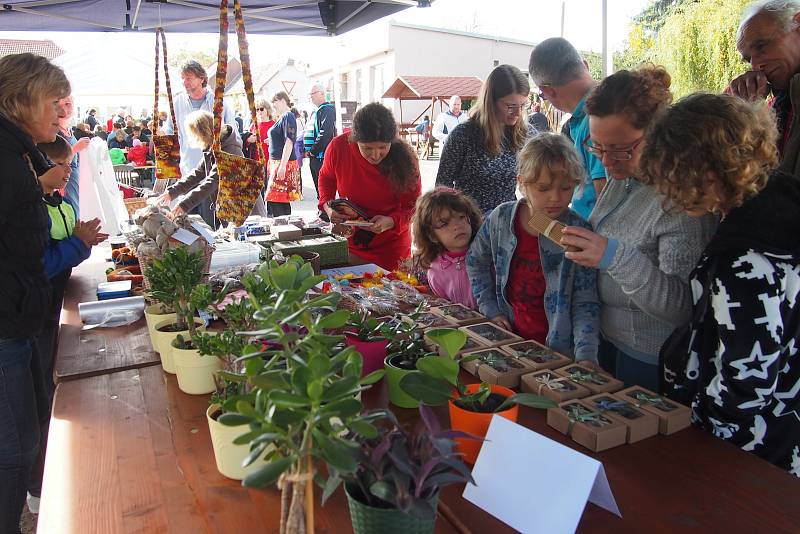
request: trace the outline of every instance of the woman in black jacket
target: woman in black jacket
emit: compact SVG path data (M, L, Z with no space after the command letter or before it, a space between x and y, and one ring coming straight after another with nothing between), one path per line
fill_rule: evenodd
M665 394L692 407L695 423L722 438L800 477L800 304L800 180L774 170L778 164L774 121L765 105L754 105L729 95L695 94L680 101L651 129L641 161L645 176L677 207L696 217L711 212L721 214L722 221L690 277L694 306L690 325L675 332L662 349Z
M36 143L54 141L59 129L59 119L67 114L59 100L69 95L70 85L62 70L41 56L26 53L6 56L0 59L0 532L19 533L19 520L24 504L29 474L40 445L40 421L47 418L49 408L40 369L34 337L41 327L49 303L50 287L44 269L43 258L49 239L49 220L37 177L52 166L36 148Z

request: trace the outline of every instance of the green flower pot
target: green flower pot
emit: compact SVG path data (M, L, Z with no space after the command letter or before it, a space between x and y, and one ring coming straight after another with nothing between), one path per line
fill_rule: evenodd
M429 519L421 518L408 514L396 509L376 508L363 503L352 495L349 487L345 484L345 492L347 496L354 534L433 534L435 527L436 515ZM429 501L435 510L438 503L438 491Z
M388 356L384 361L386 373L385 378L389 388L389 398L392 404L402 408L417 408L420 402L403 391L400 386L400 381L404 376L412 371L399 368L390 363L392 356Z

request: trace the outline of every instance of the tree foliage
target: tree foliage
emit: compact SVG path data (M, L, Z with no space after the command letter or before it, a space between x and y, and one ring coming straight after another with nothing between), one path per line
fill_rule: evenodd
M672 76L672 91L678 97L697 91L722 92L732 78L747 69L736 48L736 32L742 11L751 0L656 0L636 17L628 35L625 51L615 57L615 68L632 68L643 62L652 62L665 67Z

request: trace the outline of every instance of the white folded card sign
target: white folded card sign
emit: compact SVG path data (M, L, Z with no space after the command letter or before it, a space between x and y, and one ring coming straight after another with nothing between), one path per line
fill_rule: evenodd
M619 510L610 488L602 463L502 417L494 416L472 473L477 485L468 484L464 489L463 497L522 533L558 534L575 532L583 512L587 500L621 517Z

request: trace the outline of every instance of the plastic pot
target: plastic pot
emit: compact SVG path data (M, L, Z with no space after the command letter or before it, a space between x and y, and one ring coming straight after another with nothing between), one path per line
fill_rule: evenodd
M154 304L146 307L144 313L148 330L150 337L153 350L160 353L161 352L160 348L157 344L155 333L155 328L156 324L167 320L175 321L176 317L176 313L161 313L162 305L160 304Z
M363 361L362 376L366 376L370 373L379 369L383 366L387 355L386 352L388 343L387 339L375 341L360 341L357 336L346 334L345 339L346 345L354 347L362 356Z
M480 413L466 410L457 406L451 399L448 403L452 430L458 430L469 433L482 438L486 436L492 417L498 415L514 422L517 421L519 408L516 404L504 411L493 413ZM458 451L464 454L463 460L474 465L482 445L481 441L456 438ZM512 390L498 385L490 385L491 392L499 394L506 398L515 394ZM465 387L471 394L479 389L481 384L470 384Z
M260 458L246 467L242 467L242 463L249 453L249 445L237 445L233 443L236 438L250 431L249 425L225 426L211 417L222 410L219 404L211 404L206 413L217 470L224 476L236 480L241 480L251 473L265 465L264 456L269 452L271 447L267 448Z
M162 366L165 371L171 374L175 374L175 370L173 358L173 352L172 341L176 339L177 335L181 335L185 338L189 337L189 330L175 331L162 331L159 329L175 324L175 318L161 321L156 323L153 334L155 343L154 344L161 358ZM205 328L203 320L199 318L193 318L197 326L197 330L203 331Z
M414 370L407 370L394 366L391 362L392 356L387 356L384 362L386 372L385 377L389 390L389 398L391 403L402 408L417 408L419 405L419 401L403 391L400 385L401 378Z
M178 385L182 392L195 395L215 392L216 386L214 379L214 373L222 368L222 363L220 359L212 355L200 356L198 349L184 349L176 348L173 344L172 354Z
M420 518L393 508L380 508L369 506L354 496L359 491L345 484L345 492L347 497L354 534L431 534L435 531L436 513L430 518ZM438 503L438 491L428 501L435 510Z

